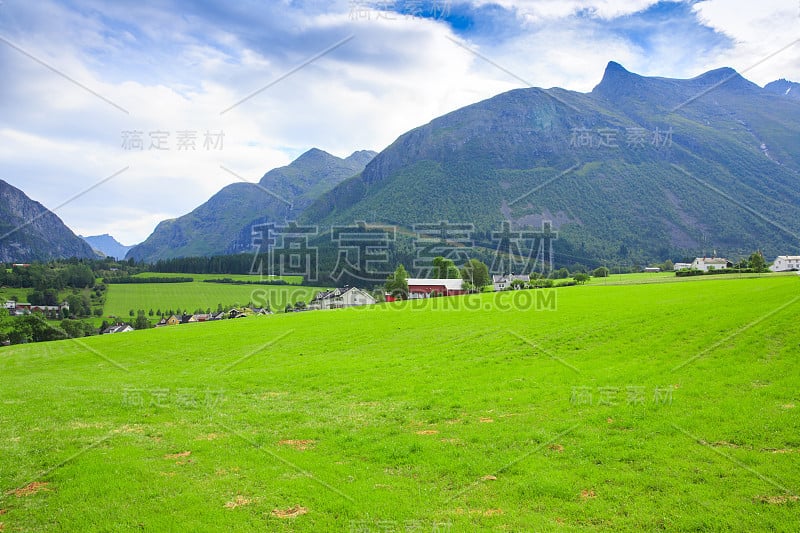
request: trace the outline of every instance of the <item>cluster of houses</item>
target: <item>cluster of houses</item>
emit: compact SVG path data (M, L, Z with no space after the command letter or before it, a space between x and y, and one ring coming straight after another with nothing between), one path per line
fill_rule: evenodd
M159 322L155 324L155 327L160 327L191 323L197 323L229 319L240 318L257 315L269 315L273 313L268 309L262 308L249 308L245 307L240 309L235 308L228 311L222 311L215 313L171 315L168 317L164 316Z
M733 263L725 258L709 257L697 258L691 263L674 263L674 271L686 269L703 271L728 269L733 267ZM800 271L800 256L778 256L769 268L771 272Z
M7 300L4 305L4 307L11 316L19 316L36 312L45 314L53 312L57 312L59 313L65 308L69 312L69 306L67 302L63 302L59 305L34 305L24 302L17 302L13 300Z

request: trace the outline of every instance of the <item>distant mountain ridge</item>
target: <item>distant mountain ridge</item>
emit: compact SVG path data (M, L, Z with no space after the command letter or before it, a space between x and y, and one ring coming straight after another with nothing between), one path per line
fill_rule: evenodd
M95 250L110 258L123 259L132 246L125 246L118 242L115 238L108 234L102 234L102 235L83 237L85 236L79 236L85 241Z
M88 244L78 237L62 222L60 218L39 203L29 198L24 192L0 179L0 262L21 262L44 261L66 258L95 258L96 254Z
M304 153L289 165L271 170L265 174L258 183L234 183L223 188L206 202L187 214L175 219L162 221L145 241L131 248L125 257L148 262L177 257L233 254L251 250L252 246L251 228L255 224L271 221L281 223L296 217L317 198L344 180L362 171L365 165L376 155L373 151L356 151L344 160L319 149L313 148Z
M563 263L644 262L716 252L731 255L759 249L772 256L800 251L800 102L792 96L798 84L783 80L761 88L729 68L716 69L688 80L648 77L632 73L616 62L609 62L601 82L590 93L534 88L514 90L447 114L402 135L368 164L362 173L347 180L323 195L303 213L301 221L325 226L363 220L403 225L442 221L474 224L474 241L491 248L490 234L508 220L514 228L538 228L544 220L551 220L559 233L555 257Z

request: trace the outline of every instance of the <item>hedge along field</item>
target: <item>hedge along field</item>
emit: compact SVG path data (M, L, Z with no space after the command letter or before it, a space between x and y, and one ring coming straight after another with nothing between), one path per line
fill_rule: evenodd
M246 281L253 282L277 280L282 280L289 284L296 285L302 283L304 277L300 276L262 276L250 274L207 274L175 273L143 272L134 276L144 278L150 277L165 278L190 277L195 281L213 280L217 280L226 278L238 281Z
M0 519L7 531L26 530L358 531L579 530L794 530L797 524L800 484L800 375L798 369L800 282L797 276L620 286L581 286L558 289L537 309L532 290L379 305L371 308L286 314L6 348L0 354Z
M218 305L229 306L244 306L252 301L254 305L262 306L268 300L274 312L282 312L287 303L295 303L302 300L307 303L321 288L292 285L244 285L213 283L196 280L192 282L175 283L109 284L104 312L106 316L128 317L131 309L135 311L141 309L167 312L170 308L193 311L198 308L216 310Z

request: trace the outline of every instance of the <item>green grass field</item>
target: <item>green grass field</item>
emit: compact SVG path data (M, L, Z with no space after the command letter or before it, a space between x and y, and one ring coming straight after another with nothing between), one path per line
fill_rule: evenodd
M282 280L289 284L297 285L303 282L303 276L264 276L244 274L202 274L180 273L169 273L145 272L136 275L135 277L141 277L145 278L150 277L173 278L178 277L192 277L195 281L216 280L226 278L238 281L251 281L256 282L261 281Z
M261 307L268 300L274 312L282 312L287 303L293 304L301 300L307 302L321 289L296 285L244 285L209 283L196 280L192 282L178 283L110 284L104 310L105 316L129 317L129 311L141 309L167 312L170 308L193 311L198 308L216 310L219 303L224 307L235 306L244 306L251 302Z
M723 531L795 531L800 513L800 380L799 277L718 279L694 282L568 287L551 291L522 291L381 305L370 308L275 315L0 349L0 520L6 531L252 531ZM545 309L536 309L534 292L547 296Z

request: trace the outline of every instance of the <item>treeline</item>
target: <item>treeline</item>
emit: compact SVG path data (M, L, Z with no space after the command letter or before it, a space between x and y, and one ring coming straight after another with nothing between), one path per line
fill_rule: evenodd
M92 268L86 263L58 263L34 263L27 266L14 266L10 268L0 268L0 285L13 288L35 288L39 290L51 289L60 290L68 287L81 288L92 287L96 279Z
M91 323L79 320L64 319L59 323L49 322L37 314L33 314L16 317L11 317L5 309L0 309L0 344L19 344L35 342L42 342L72 338L78 338L98 334L99 332Z
M178 258L159 260L154 264L150 265L149 271L163 273L217 274L246 274L250 273L253 262L253 254L239 254L233 255L207 257L194 257Z
M229 278L221 278L219 279L213 279L203 280L204 282L211 283L229 284L246 285L289 285L286 281L281 279L273 280L254 281L244 280L236 280Z
M180 283L193 282L195 278L189 277L144 277L122 276L117 277L107 277L103 279L104 283L109 284L129 284L162 283Z

